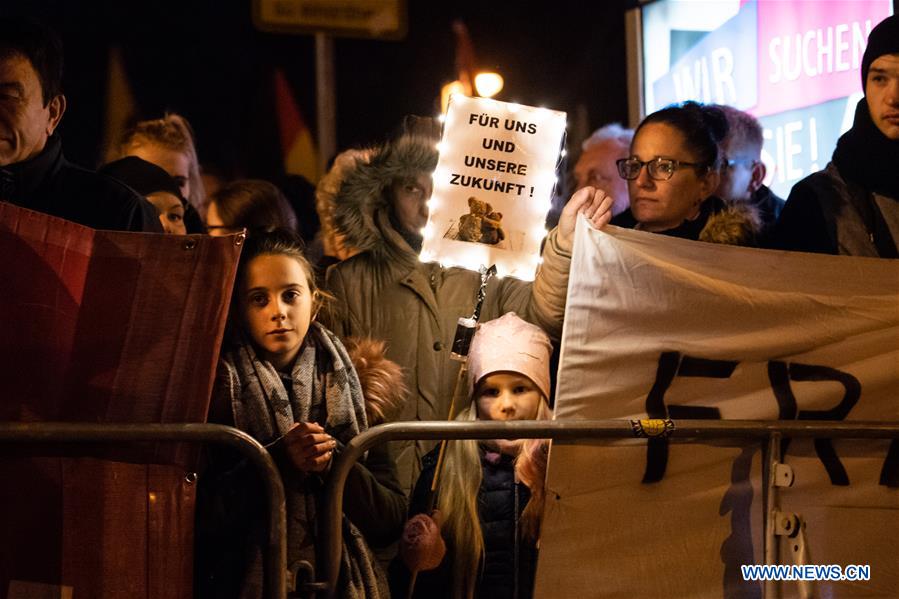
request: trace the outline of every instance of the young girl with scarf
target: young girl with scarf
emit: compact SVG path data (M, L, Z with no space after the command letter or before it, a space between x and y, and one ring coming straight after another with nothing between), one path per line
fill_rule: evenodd
M540 526L543 512L547 442L540 439L516 441L498 439L489 441L449 441L439 479L435 511L428 516L428 500L437 462L436 450L425 457L422 471L411 500L410 519L406 525L400 545L400 559L392 567L392 590L395 597L407 597L414 577L413 598L528 598L532 596ZM552 347L546 333L509 312L502 317L482 325L474 337L469 358L470 406L462 411L457 420L542 420L552 418L549 406L549 362Z
M292 568L301 561L316 564L317 515L324 485L323 478L340 448L369 426L363 389L346 349L333 333L314 321L321 301L310 265L302 255L302 243L292 232L278 230L251 235L245 243L234 289L228 338L222 354L208 421L236 426L264 444L279 465L286 491L288 532L288 566ZM262 488L248 463L228 456L215 456L203 477L198 504L197 595L215 597L263 597L262 549L266 535ZM401 530L406 504L386 447L370 450L364 464L357 465L347 481L344 506L344 555L339 597L387 597L385 578L367 545L385 546L396 540Z

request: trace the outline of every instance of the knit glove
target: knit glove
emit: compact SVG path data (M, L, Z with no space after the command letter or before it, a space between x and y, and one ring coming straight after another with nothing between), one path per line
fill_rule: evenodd
M408 569L412 572L431 570L438 567L444 558L446 551L446 545L441 535L439 526L435 519L439 521L439 513L434 511L434 518L424 514L418 514L406 522L400 542L399 552Z

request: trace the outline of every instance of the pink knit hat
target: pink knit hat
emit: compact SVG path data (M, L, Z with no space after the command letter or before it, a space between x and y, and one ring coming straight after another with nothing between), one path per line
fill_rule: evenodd
M480 325L473 339L468 359L469 377L469 396L473 392L476 385L484 377L492 373L503 371L519 373L529 378L542 392L549 401L550 381L549 363L552 350L551 342L542 329L523 320L512 311L499 318Z

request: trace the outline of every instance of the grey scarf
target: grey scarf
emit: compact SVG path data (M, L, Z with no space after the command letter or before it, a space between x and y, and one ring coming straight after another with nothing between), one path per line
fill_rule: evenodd
M283 378L269 362L258 357L250 343L242 343L223 357L222 361L227 377L225 388L233 412L235 426L268 446L277 443L296 422L318 422L329 434L345 444L367 428L363 396L359 381L346 350L334 334L317 323L312 323L291 372L289 392ZM288 532L288 565L304 560L316 566L315 550L317 495L322 486L317 477L307 477L297 472L282 472L287 498ZM340 596L347 598L372 598L389 597L383 574L356 527L344 516L344 544ZM262 597L262 575L261 546L252 549L242 597Z
M363 396L359 381L346 350L334 334L313 321L291 372L292 394L285 388L283 379L269 362L259 359L249 343L240 344L239 348L225 355L224 361L231 383L231 403L236 427L247 432L262 443L268 445L277 441L297 422L317 422L323 426L328 434L345 443L367 428Z

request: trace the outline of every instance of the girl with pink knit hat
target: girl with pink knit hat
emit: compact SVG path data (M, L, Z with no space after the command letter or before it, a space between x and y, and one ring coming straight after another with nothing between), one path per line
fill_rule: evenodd
M392 595L406 597L412 572L416 572L413 597L492 598L529 598L532 594L540 524L542 520L547 446L544 440L449 441L441 471L434 513L425 514L437 460L437 450L424 457L422 472L411 498L410 513L413 517L407 522L400 548L401 561L392 568ZM548 402L550 391L549 361L552 349L548 336L539 328L526 322L511 312L499 318L481 325L473 340L469 357L470 406L462 411L456 420L517 420L550 419L552 415Z

